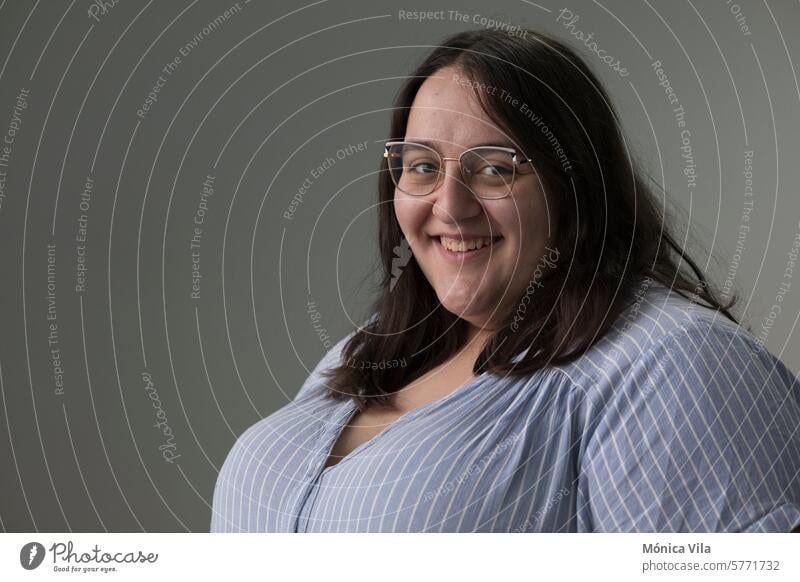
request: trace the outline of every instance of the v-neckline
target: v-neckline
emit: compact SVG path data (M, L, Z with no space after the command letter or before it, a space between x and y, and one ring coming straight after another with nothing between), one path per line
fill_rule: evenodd
M323 467L319 474L320 477L370 446L373 443L382 437L395 426L434 407L443 405L449 400L471 388L485 377L489 372L483 372L454 390L437 399L402 414L372 437L354 448L333 465L324 466L342 435L344 428L356 414L358 408L352 399L347 399L344 403L332 430L333 434L328 434L328 445L325 449L322 462Z

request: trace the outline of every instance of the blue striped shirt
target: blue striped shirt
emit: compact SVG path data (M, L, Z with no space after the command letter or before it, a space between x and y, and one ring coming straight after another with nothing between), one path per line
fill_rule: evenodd
M218 477L213 498L211 532L397 532L788 531L800 524L800 383L791 371L745 330L712 311L654 284L616 321L613 328L585 354L568 364L548 367L523 377L502 377L487 372L440 399L409 412L331 467L322 468L341 430L356 409L351 400L337 402L323 398L324 387L318 373L340 361L343 338L321 360L292 401L246 430L231 448Z

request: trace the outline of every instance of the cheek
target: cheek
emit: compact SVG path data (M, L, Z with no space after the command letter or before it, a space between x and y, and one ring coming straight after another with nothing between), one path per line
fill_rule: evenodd
M514 200L508 205L502 208L502 214L497 215L497 221L510 236L519 241L520 247L524 249L537 246L537 243L547 239L549 235L549 229L552 224L548 219L547 208L541 193L533 193L532 195Z
M396 217L405 237L412 241L418 237L422 236L422 231L427 215L430 214L430 204L424 200L411 198L401 194L395 195L393 203Z
M493 209L492 215L493 221L498 227L506 239L507 245L501 263L508 276L512 278L526 278L528 273L528 266L535 263L548 239L548 222L545 208L540 208L535 200L518 200L505 206Z
M524 248L524 244L530 233L530 222L534 216L527 202L516 200L509 199L502 200L503 204L499 204L488 208L488 212L493 229L498 231L498 234L502 234L508 242L513 243L508 246L516 246Z

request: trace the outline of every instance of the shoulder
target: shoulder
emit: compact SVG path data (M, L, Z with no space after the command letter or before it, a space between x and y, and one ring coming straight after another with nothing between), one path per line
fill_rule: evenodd
M661 330L648 319L637 322L653 334L637 333L640 344L615 358L625 371L601 389L582 463L587 498L593 495L592 517L600 530L727 531L758 529L787 531L800 520L800 478L795 470L800 464L800 380L747 331L710 310L698 306L667 309L666 319L671 323ZM626 362L630 354L637 356L633 362Z
M734 424L737 418L746 420L752 413L779 415L800 421L800 382L794 373L747 330L715 311L682 298L670 297L646 304L629 325L616 326L616 332L606 345L597 347L598 362L604 359L606 374L598 373L599 366L587 366L601 380L596 383L606 409L645 408L668 417L686 416L685 421L702 422L705 418L711 425L722 416Z
M589 433L624 422L637 422L643 410L648 409L654 414L676 415L690 403L695 415L716 417L723 413L730 415L746 414L750 406L758 406L759 411L774 411L784 407L784 414L800 414L800 382L793 372L746 330L715 311L660 289L647 295L634 310L630 310L617 321L610 332L581 357L568 365L570 375L588 397L591 408Z
M746 346L754 355L762 351L761 358L770 359L771 354L761 347L750 333L714 310L695 303L657 283L636 293L632 302L617 319L607 333L584 354L568 366L571 375L590 392L596 392L598 397L611 397L626 379L635 378L653 372L652 365L658 363L666 365L663 359L664 353L673 356L675 366L685 365L681 358L742 355L727 349L732 345L739 347ZM690 355L687 349L674 349L674 347L690 347L694 353Z
M306 379L303 383L294 399L296 402L309 396L318 394L324 385L324 380L321 374L342 364L342 353L346 345L358 331L373 321L376 316L374 313L361 327L354 330L343 337L332 346L327 351L313 368Z

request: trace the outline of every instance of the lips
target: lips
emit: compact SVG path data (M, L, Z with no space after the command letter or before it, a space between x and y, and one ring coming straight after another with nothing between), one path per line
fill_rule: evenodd
M494 237L469 237L465 236L457 238L451 238L443 235L431 237L442 258L447 261L460 265L469 262L479 261L489 257L494 250L496 246L502 244L504 239L500 236Z
M439 237L440 244L449 251L454 252L459 252L463 253L478 250L490 246L501 239L502 237L498 236L494 237L458 238L448 237L443 235Z

